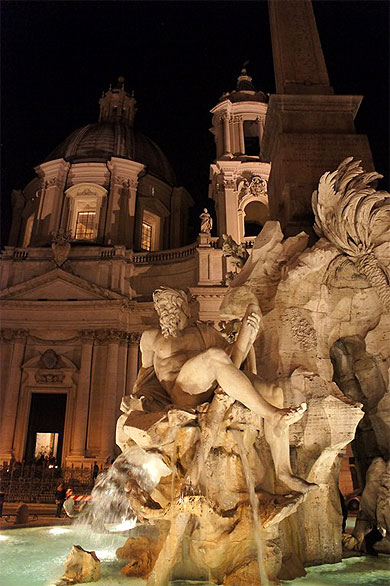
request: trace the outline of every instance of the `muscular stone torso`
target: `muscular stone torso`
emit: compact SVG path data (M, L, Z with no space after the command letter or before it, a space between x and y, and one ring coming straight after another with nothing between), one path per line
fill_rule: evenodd
M171 396L175 403L182 402L178 396L172 396L173 388L178 375L185 363L190 359L198 355L212 347L217 347L226 349L228 345L226 341L213 327L200 324L199 327L195 325L191 325L182 330L177 332L177 337L171 336L166 338L159 332L155 339L153 364L156 375L161 384ZM203 394L194 399L197 405L203 397Z

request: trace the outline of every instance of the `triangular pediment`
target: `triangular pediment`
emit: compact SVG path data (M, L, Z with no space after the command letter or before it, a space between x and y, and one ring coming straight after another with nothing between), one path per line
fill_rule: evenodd
M0 294L0 298L4 300L49 300L53 301L84 300L91 300L91 301L112 299L122 300L127 298L119 294L97 285L75 275L69 273L59 268L56 268L49 272L3 290Z

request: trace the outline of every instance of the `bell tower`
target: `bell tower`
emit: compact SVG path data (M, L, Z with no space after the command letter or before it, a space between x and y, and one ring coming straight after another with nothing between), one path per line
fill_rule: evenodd
M270 164L262 159L262 140L267 110L267 96L261 91L256 90L245 68L243 68L237 80L236 90L222 94L218 104L212 110L212 127L210 131L214 134L216 149L216 159L210 168L210 178L209 197L215 201L218 237L224 234L231 235L235 241L242 242L247 236L256 236L268 217L267 183L270 171Z

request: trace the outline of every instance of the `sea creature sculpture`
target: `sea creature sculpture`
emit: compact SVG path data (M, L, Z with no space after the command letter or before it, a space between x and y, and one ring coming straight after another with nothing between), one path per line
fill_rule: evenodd
M325 173L321 176L317 190L312 195L312 206L315 217L314 229L318 236L326 238L344 254L354 262L358 271L363 275L375 289L386 310L390 311L390 293L389 278L384 269L380 264L374 252L375 248L384 242L390 242L389 222L390 208L390 193L383 191L378 191L370 184L384 176L374 172L364 172L359 161L354 161L352 157L347 157L338 167L335 171Z

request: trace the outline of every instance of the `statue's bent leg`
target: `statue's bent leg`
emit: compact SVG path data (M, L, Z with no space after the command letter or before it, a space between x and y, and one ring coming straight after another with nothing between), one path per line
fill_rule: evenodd
M231 360L224 350L213 347L186 362L177 377L175 386L190 394L202 394L216 381L225 393L265 419L270 421L274 429L275 434L281 433L287 427L301 418L306 408L306 404L286 409L276 407L262 397L245 374L234 366Z
M274 463L276 478L288 487L289 490L303 493L315 489L318 485L309 483L303 479L293 475L290 462L289 433L289 426L276 428L271 420L264 418L264 431L265 437L269 445ZM264 382L259 376L247 372L247 376L258 393L268 402L277 408L282 410L284 401L283 390L275 384Z

